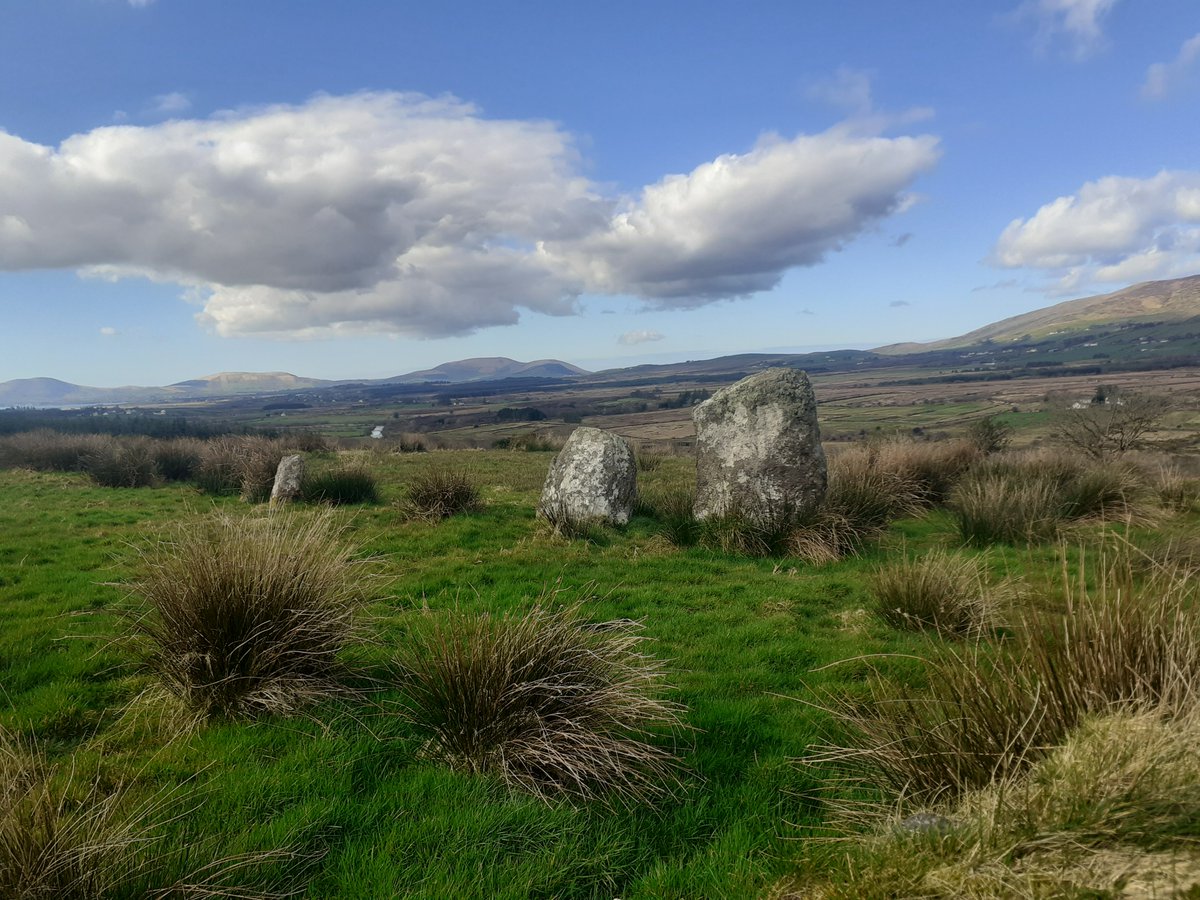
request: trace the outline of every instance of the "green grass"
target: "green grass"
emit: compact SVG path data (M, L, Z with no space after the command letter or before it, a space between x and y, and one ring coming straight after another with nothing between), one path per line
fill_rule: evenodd
M293 855L246 872L248 884L277 891L300 887L311 897L623 897L748 897L763 893L791 872L804 836L826 824L826 809L814 800L822 773L792 762L826 739L831 717L805 701L828 691L859 697L869 673L882 670L901 683L920 683L921 667L909 657L925 654L933 637L895 630L859 612L872 604L866 577L899 538L913 554L950 538L954 524L941 512L895 524L879 549L815 569L793 558L749 559L702 547L672 548L658 533L659 523L643 514L602 542L566 542L547 533L534 512L552 452L446 452L380 455L367 450L340 455L375 472L384 500L401 497L412 478L437 466L470 467L485 500L479 511L434 522L408 518L392 503L333 511L360 553L386 572L367 611L376 640L344 658L367 692L368 701L330 701L303 718L215 724L181 735L169 730L159 709L142 696L151 683L116 644L124 589L137 572L134 545L170 531L173 524L218 508L235 516L255 514L235 497L209 498L180 483L135 489L100 488L80 474L0 470L0 725L35 739L52 760L102 760L112 773L151 793L165 785L194 783L204 800L167 830L222 855L286 848ZM529 610L548 588L594 623L626 618L644 622L645 649L667 663L670 701L685 706L689 730L679 741L682 787L647 810L535 799L507 789L497 777L452 771L422 751L426 737L400 716L402 697L396 689L370 690L428 610L500 614ZM1050 549L996 548L987 559L993 569L1019 565L1049 584L1054 574ZM691 461L670 457L640 478L646 490L688 489Z

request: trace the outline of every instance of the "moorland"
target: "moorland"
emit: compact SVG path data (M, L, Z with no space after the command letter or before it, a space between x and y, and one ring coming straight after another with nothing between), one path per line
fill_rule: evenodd
M623 897L1169 896L1200 884L1198 727L1200 518L1197 369L1168 356L1150 366L1140 323L1110 324L1109 358L1028 365L1064 335L1033 336L968 367L979 347L937 350L937 361L852 352L808 356L831 470L829 496L805 521L693 520L690 408L714 389L779 358L745 357L560 379L340 386L153 405L0 412L0 893L6 896ZM640 504L626 529L540 520L535 512L546 471L564 434L581 421L627 434L638 447ZM274 509L266 501L279 459L299 452L309 470L298 502Z

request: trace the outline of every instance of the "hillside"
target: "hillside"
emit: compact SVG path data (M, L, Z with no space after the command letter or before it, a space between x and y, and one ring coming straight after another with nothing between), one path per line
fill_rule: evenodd
M892 356L957 348L992 342L1028 341L1066 332L1078 332L1097 326L1121 323L1176 322L1200 316L1200 275L1171 280L1144 282L1112 293L1076 299L1002 320L957 337L926 343L899 343L876 348L874 352Z

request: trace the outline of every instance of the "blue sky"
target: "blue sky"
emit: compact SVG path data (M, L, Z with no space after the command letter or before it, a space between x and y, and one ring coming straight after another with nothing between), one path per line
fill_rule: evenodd
M167 383L223 370L283 370L316 377L382 377L466 356L558 357L592 368L759 350L859 346L944 337L1056 301L1200 271L1200 6L1193 0L847 0L837 3L758 2L384 3L351 0L5 0L0 34L0 380L45 375L92 385Z

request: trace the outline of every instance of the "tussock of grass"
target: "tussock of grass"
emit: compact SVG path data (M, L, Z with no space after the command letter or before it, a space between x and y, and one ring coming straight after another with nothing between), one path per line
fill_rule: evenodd
M137 653L145 669L155 674L164 689L200 718L253 716L265 713L288 713L338 691L338 653L357 636L354 619L363 597L364 578L330 515L275 514L263 519L220 515L181 528L172 540L160 542L143 553L143 576L134 584L134 593L144 601L144 610L130 620Z
M123 440L110 440L89 452L82 460L83 468L96 483L108 487L145 487L155 485L159 479L156 443L148 438L132 438Z
M238 459L237 463L240 480L239 488L243 500L253 503L262 503L269 500L280 461L289 453L289 446L279 441L262 437L245 437L238 441L237 451Z
M155 447L157 464L160 476L167 481L188 481L193 479L203 457L205 445L203 441L191 438L181 438L158 442Z
M1145 484L1134 468L1120 461L1090 461L1055 452L1022 453L1007 453L992 457L965 476L954 491L951 504L961 538L968 543L1032 543L1054 539L1070 523L1111 521L1146 522Z
M1150 485L1160 505L1167 510L1178 513L1188 513L1200 507L1200 478L1191 477L1184 473L1177 465L1159 462L1150 476Z
M441 466L433 466L415 475L408 483L406 506L413 515L430 520L440 520L457 514L475 511L482 506L482 493L475 478L469 471Z
M902 694L882 678L871 684L869 704L833 702L835 714L857 735L854 748L833 749L822 758L847 763L867 780L923 801L986 786L994 780L1017 774L1058 744L1088 715L1121 709L1152 710L1167 718L1186 715L1195 705L1200 666L1200 619L1196 608L1200 587L1184 573L1164 570L1138 581L1126 553L1101 567L1096 588L1087 589L1082 569L1066 583L1068 613L1061 617L1039 616L1025 621L1020 639L998 652L980 644L935 652L928 662L929 689L922 697Z
M44 471L82 471L86 457L107 447L114 439L106 435L60 433L49 429L41 429L13 434L0 439L0 464L7 468L23 467Z
M700 541L703 531L701 524L694 516L694 491L680 487L657 487L639 491L636 510L640 514L649 516L655 520L657 533L676 548L692 546Z
M542 503L538 505L537 516L549 530L551 534L569 541L581 541L599 544L605 543L608 538L608 531L605 525L598 521L577 515L564 503Z
M752 513L735 505L731 506L722 513L700 521L700 542L707 547L726 553L747 556L784 556L788 551L796 520L795 512L785 503L761 512Z
M335 505L378 503L380 498L378 482L374 474L362 465L350 465L318 473L306 473L301 488L301 495L305 501L324 503Z
M1047 479L1025 479L1005 472L980 472L969 475L957 486L951 505L959 535L965 543L985 546L992 543L1031 543L1049 540L1058 534L1061 524L1056 486Z
M595 624L585 622L578 605L556 610L539 605L523 613L503 616L451 614L426 618L401 653L400 662L411 721L429 736L429 753L464 771L494 773L511 786L544 797L613 798L632 803L648 802L675 781L676 759L670 750L652 741L655 732L680 726L680 709L661 699L663 671L659 662L640 651L639 623L626 620Z
M830 458L827 494L821 506L793 529L788 538L788 553L813 564L824 564L859 553L871 542L877 539L894 519L919 513L925 502L925 491L909 472L896 464L901 454L882 456L878 447L863 446L851 448Z
M636 467L639 472L650 472L658 470L661 466L663 461L663 454L647 449L639 449L636 453Z
M939 898L1106 896L1178 896L1200 884L1200 854L1194 846L1193 825L1200 816L1200 716L1194 712L1173 721L1151 712L1123 711L1084 719L1061 744L1019 776L1002 779L940 808L947 826L941 834L906 834L891 816L881 816L872 832L861 835L844 850L835 876L821 883L798 884L783 897L860 898L905 896Z
M217 897L269 898L276 895L233 885L233 880L250 868L282 853L261 853L220 859L197 865L186 847L169 845L167 830L185 814L194 792L185 788L165 788L139 798L127 784L108 785L109 779L73 760L54 767L35 748L0 729L0 896L17 900L94 900L112 897Z
M1007 592L1002 586L988 584L986 561L980 557L948 552L939 548L919 556L905 556L877 567L870 576L870 587L876 601L876 613L893 627L914 630L929 630L945 635L963 637L980 635L994 628L999 620L999 606Z

